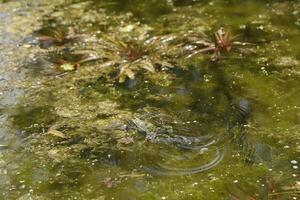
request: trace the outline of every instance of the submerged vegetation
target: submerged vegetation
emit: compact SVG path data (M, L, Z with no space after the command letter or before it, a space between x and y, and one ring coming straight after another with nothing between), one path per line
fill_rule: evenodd
M260 1L191 1L187 0L169 1L120 1L116 0L98 1L72 1L56 0L51 2L40 0L30 5L23 1L0 4L0 64L6 66L13 75L4 70L0 77L0 87L10 78L9 86L0 99L1 129L6 135L0 135L0 199L146 199L252 199L299 199L299 102L299 49L297 45L300 4L296 2ZM29 28L28 21L35 23L34 30L24 30L19 27ZM5 14L10 5L18 7L13 13ZM20 97L9 105L14 93L20 93ZM35 6L32 13L26 15L30 6ZM2 22L6 23L7 30L2 30ZM13 74L18 74L23 78L19 80ZM10 41L16 45L6 44L5 40ZM35 12L36 21L30 17ZM12 22L7 19L16 16ZM24 22L20 18L30 19ZM6 36L16 32L12 37Z

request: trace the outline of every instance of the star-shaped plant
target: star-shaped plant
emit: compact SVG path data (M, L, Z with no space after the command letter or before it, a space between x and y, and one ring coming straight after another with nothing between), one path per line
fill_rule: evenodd
M112 37L105 35L102 42L103 58L108 61L109 65L114 72L118 71L115 77L120 83L124 82L126 78L133 79L135 78L136 74L144 70L148 72L154 73L159 67L165 67L172 68L173 66L171 58L171 54L176 50L176 45L170 45L171 42L174 41L175 37L170 35L166 36L162 36L152 37L144 39L136 38L128 40L123 40L116 37Z
M31 65L36 72L39 72L48 75L58 75L77 70L79 67L88 62L97 60L97 58L93 55L86 52L66 51L56 51L52 52L47 52L47 54L43 56L36 60L36 62L32 64Z
M78 41L80 38L80 36L76 34L73 28L70 27L66 29L62 28L55 28L57 29L52 28L48 28L40 30L36 35L36 39L39 43L42 48L48 48L52 46L59 46L57 47L63 46L68 43L70 43Z
M243 46L247 45L249 43L243 43L235 40L239 36L237 35L231 35L230 31L225 29L222 27L214 33L214 40L210 40L204 33L195 33L188 35L187 36L187 41L185 47L185 51L187 55L188 58L201 53L209 53L209 52L213 53L212 60L214 60L219 57L222 53L226 53L230 52L234 49L239 50L237 51L242 51L240 47Z

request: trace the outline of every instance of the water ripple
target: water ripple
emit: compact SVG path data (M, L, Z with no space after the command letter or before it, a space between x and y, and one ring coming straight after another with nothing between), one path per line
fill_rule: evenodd
M199 166L194 167L180 168L168 166L164 165L160 163L157 164L157 167L143 167L144 170L149 173L154 175L165 176L185 175L189 175L198 173L206 171L211 169L218 165L223 159L224 157L224 152L217 150L214 159L210 162L206 164L203 164Z

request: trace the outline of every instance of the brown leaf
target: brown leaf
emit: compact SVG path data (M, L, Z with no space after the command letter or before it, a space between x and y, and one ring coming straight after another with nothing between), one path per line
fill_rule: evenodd
M118 144L125 144L126 145L134 142L133 138L131 137L123 137L117 140Z
M64 138L64 139L68 137L63 133L59 131L51 129L46 133L57 137Z

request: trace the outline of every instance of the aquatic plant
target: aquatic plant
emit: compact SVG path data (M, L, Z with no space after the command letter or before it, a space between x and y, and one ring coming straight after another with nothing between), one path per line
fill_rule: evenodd
M105 35L101 47L104 52L103 59L109 61L105 65L112 67L113 71L114 74L116 69L118 74L114 76L114 79L118 79L120 83L124 82L127 78L134 79L137 73L138 73L142 70L146 70L148 72L154 73L158 67L165 67L172 68L173 64L170 55L176 49L176 45L172 46L169 44L176 38L172 35L162 36L158 36L142 39L138 38L130 39L126 41L122 40L122 39Z
M187 43L185 47L185 50L188 58L197 55L201 53L213 53L212 60L216 60L222 53L226 53L231 52L234 47L238 47L236 49L240 50L241 49L237 46L242 46L247 44L249 43L243 43L235 40L239 36L237 35L232 35L229 30L226 30L226 29L222 27L214 33L214 40L210 40L208 36L206 34L202 33L192 33L188 35L187 36Z
M50 52L45 56L37 60L37 62L31 66L34 66L34 70L36 70L49 75L53 75L61 74L65 72L75 71L76 70L83 64L97 59L94 55L87 53L83 52L69 51L56 51L54 52Z
M40 30L36 35L36 39L39 43L42 49L43 48L48 48L52 46L57 46L59 47L65 45L65 44L75 42L79 40L80 38L80 36L76 34L74 29L72 27L66 28L68 29L60 28L53 29L48 28Z

